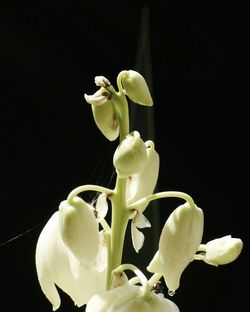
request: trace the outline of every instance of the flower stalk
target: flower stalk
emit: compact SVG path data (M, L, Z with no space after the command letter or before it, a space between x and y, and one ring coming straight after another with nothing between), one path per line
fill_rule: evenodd
M101 132L110 142L120 138L113 157L113 164L117 174L114 189L98 185L81 185L70 192L66 200L62 201L43 229L38 239L36 250L36 266L38 279L42 290L52 305L53 310L60 308L60 298L57 286L69 295L78 307L86 305L86 312L165 312L179 312L178 307L156 288L162 278L167 286L169 295L173 295L180 285L181 277L189 263L195 260L202 260L206 263L215 266L228 264L237 259L241 252L243 245L242 240L228 235L211 241L206 244L202 243L203 225L203 212L196 204L191 196L183 192L175 191L165 191L154 193L159 173L160 158L151 139L144 142L137 130L130 132L128 98L134 103L150 107L153 103L146 81L140 74L133 70L122 70L117 77L118 92L106 77L100 76L95 77L95 85L100 88L92 95L84 95L85 99L91 106L95 123ZM123 264L124 245L127 229L130 222L132 243L134 249L138 254L144 243L143 229L151 227L150 221L143 214L151 202L164 198L179 198L186 202L171 212L162 229L157 250L146 269L153 275L148 280L142 271L133 264ZM98 199L93 203L87 203L79 196L86 192L95 192ZM128 280L124 270L131 270L136 275ZM108 209L112 209L110 223L106 220Z

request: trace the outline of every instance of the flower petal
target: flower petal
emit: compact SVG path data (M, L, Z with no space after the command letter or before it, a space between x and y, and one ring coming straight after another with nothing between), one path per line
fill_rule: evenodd
M101 193L98 197L96 203L96 207L95 205L97 212L97 214L99 219L103 219L105 218L108 211L107 195L105 193Z
M139 212L138 211L133 220L133 221L136 227L139 228L144 228L151 227L151 225L147 218L141 213Z
M138 253L141 248L142 248L145 238L143 233L137 229L137 228L134 222L132 220L131 223L131 231L132 243L135 250Z
M56 230L58 219L58 211L52 215L52 216L42 231L37 242L35 259L38 278L41 288L45 295L51 303L54 311L59 308L60 304L60 298L57 290L54 283L53 274L49 261L48 246L49 241L52 245L55 240L56 236Z
M85 97L86 102L92 105L99 106L101 106L107 102L110 96L105 90L101 89L100 89L97 91L92 95L90 95L84 94L84 99Z
M163 274L167 286L170 292L174 292L178 288L181 275L188 264L192 261L201 241L203 232L203 213L201 209L196 206L192 207L187 203L174 210L167 220L164 226L160 237L159 246L159 252L155 256L148 268L149 271ZM160 271L156 271L158 268Z
M111 83L110 82L106 77L102 76L96 76L95 79L95 84L98 86L106 88L106 87L111 86Z
M94 208L92 207L79 197L75 197L72 204L66 200L61 203L59 207L59 228L61 236L65 244L80 262L85 264L90 265L94 263L97 256L98 251L99 247L99 236L98 223L95 217L94 212Z
M100 272L94 267L87 267L81 264L67 248L60 237L59 228L59 212L56 212L50 219L42 231L39 237L36 250L36 266L39 282L44 293L53 306L53 310L59 309L60 303L60 298L55 286L56 285L69 295L77 306L82 306L97 292L104 291L106 282L106 265ZM107 259L105 259L105 263L107 264Z
M159 257L159 249L155 254L153 258L147 268L148 271L152 273L159 273L163 274L163 270Z
M158 295L152 292L145 295L143 294L141 286L129 285L125 285L93 296L88 303L86 308L86 312L136 312L140 311L147 312L179 312L178 307L171 301L167 299L161 294Z
M99 129L108 140L113 141L119 136L119 123L118 118L113 107L113 105L112 101L108 101L103 104L103 105L99 106L95 105L92 105L92 110L94 119L96 124Z
M128 178L127 185L127 194L126 194L128 205L136 201L145 196L152 194L155 188L157 182L159 171L159 157L158 153L154 150L154 143L151 141L146 141L145 144L146 148L147 158L146 163L144 169L140 173L133 175ZM143 207L142 206L140 211L143 211L147 205Z

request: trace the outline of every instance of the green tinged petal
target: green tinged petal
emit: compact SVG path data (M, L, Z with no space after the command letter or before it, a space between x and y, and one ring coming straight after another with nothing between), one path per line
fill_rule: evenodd
M112 101L106 101L103 105L99 106L96 105L92 105L92 110L94 119L96 124L99 129L108 140L112 141L116 140L119 135L119 122L117 116L113 107L113 105Z
M121 72L122 76L121 80L122 84L123 87L126 94L130 99L132 101L138 104L144 105L147 106L151 106L153 105L153 101L150 94L147 84L143 76L137 72L133 70L127 70L129 71L125 71Z

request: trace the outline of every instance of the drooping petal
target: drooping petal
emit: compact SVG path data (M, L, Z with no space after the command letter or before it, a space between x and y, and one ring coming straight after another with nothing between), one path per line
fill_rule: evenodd
M56 230L58 223L58 211L52 215L52 216L42 231L37 242L35 259L38 278L41 288L45 295L51 303L54 311L59 308L60 304L60 297L54 283L54 276L53 271L49 262L49 257L50 259L48 244L55 244L57 235Z
M135 225L132 220L131 225L131 231L132 243L135 250L138 253L141 248L142 248L145 238L143 233L137 229L136 225Z
M145 144L146 148L147 158L146 163L143 170L137 174L130 176L127 181L127 194L126 194L128 205L136 201L145 196L152 194L155 188L157 182L159 171L159 162L160 162L158 153L155 150L153 141L146 141ZM140 211L143 211L147 205L143 206L145 207L141 207Z
M100 242L98 254L95 262L93 268L98 272L103 272L107 267L107 245L105 235L105 230L104 232L103 230L99 232Z
M36 266L39 283L45 295L51 303L54 311L60 307L60 298L55 285L56 285L69 295L77 306L81 306L87 303L90 298L97 292L103 291L105 289L106 279L106 273L107 259L105 259L106 266L102 270L97 270L95 266L91 267L86 267L80 263L68 249L60 237L59 228L59 212L55 212L46 224L39 237L36 249Z
M162 265L159 258L159 249L155 254L149 265L147 266L147 270L150 272L155 273L159 273L163 275L163 270Z
M152 292L146 295L143 294L141 286L130 285L126 285L98 294L94 295L90 300L87 305L86 312L136 312L140 311L145 312L179 312L178 307L171 301L167 299L161 294L158 295Z
M97 212L97 214L98 218L103 219L104 219L108 211L107 195L105 193L101 193L98 197L96 203L96 207L95 205Z
M142 213L138 212L137 213L133 219L133 223L134 223L136 227L141 229L144 228L151 227L151 225L149 221Z
M112 141L116 140L119 135L119 121L114 109L112 101L108 101L103 104L103 105L99 106L95 105L92 105L92 110L94 119L96 124L99 129L108 140Z
M65 244L78 260L79 261L87 265L92 265L95 261L99 248L99 236L98 223L94 214L94 208L92 207L79 197L75 197L72 203L70 203L66 200L61 203L59 207L59 228L61 236Z
M101 106L107 102L110 96L105 90L99 89L92 95L90 95L84 94L84 97L87 103L88 103L95 106Z
M180 278L182 273L189 263L192 261L201 241L203 232L203 213L201 209L196 206L192 207L187 203L174 210L167 220L164 226L160 237L159 246L159 251L155 256L150 264L149 263L148 269L150 272L163 274L168 290L174 293L179 286Z
M145 238L143 233L142 232L138 230L138 228L143 229L141 228L151 227L151 225L147 218L141 213L140 212L136 212L131 222L131 231L132 243L135 250L137 253L141 249L144 243Z

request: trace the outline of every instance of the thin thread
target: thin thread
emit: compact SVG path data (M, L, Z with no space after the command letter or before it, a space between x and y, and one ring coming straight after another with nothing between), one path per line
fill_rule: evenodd
M14 237L13 237L10 239L1 243L0 242L0 247L4 246L18 239L32 231L38 227L42 224L44 223L42 222L40 222L40 223L36 225L31 228L29 228L29 229Z

